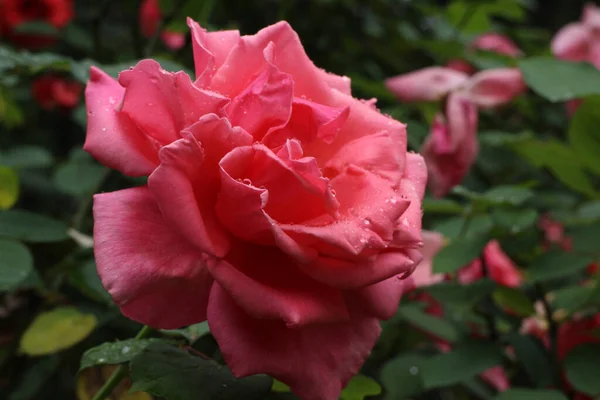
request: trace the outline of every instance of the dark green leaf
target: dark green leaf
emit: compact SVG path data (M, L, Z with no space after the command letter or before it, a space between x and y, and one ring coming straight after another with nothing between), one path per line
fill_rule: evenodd
M583 307L591 300L595 292L596 288L592 286L584 286L579 284L575 286L569 286L552 291L552 305L555 310L565 310L570 314L581 309Z
M58 356L49 356L36 362L24 373L17 386L12 392L8 398L8 400L27 400L34 399L37 392L41 389L44 384L59 367L59 360Z
M542 388L551 385L553 380L552 364L548 358L547 352L540 342L531 336L514 333L507 337L508 342L513 348L517 358L523 365L526 372L535 386Z
M427 288L427 292L432 295L435 299L444 304L451 304L455 306L467 308L471 307L485 296L491 294L496 286L494 282L488 279L481 279L469 285L465 285L455 282L443 282Z
M404 306L401 306L398 310L396 314L408 322L425 331L443 339L453 342L457 340L459 335L456 329L452 324L445 320L428 314L415 305L408 305Z
M64 240L68 238L66 225L59 221L37 214L22 210L9 210L0 212L0 236L32 242L52 242Z
M584 255L560 251L551 251L544 254L535 261L527 270L527 274L532 282L539 281L562 278L573 274L584 269L593 261L592 257Z
M170 330L163 330L161 331L167 334L172 334L186 338L190 344L194 343L201 337L206 334L211 332L207 321L200 323L191 325L185 328L176 329Z
M521 205L535 195L532 190L527 188L516 186L500 185L488 190L483 196L484 199L496 205L509 204L515 206Z
M600 96L595 96L586 99L578 108L571 121L569 129L569 142L577 155L588 168L598 174L600 174L600 139L600 130L597 129L600 124Z
M80 370L96 365L118 364L131 361L131 360L152 343L161 342L161 339L128 339L119 342L105 343L87 350L82 357L80 366Z
M52 156L45 148L34 146L19 146L6 151L0 152L0 164L6 165L15 168L40 168L50 166L52 163Z
M98 275L95 262L91 260L73 270L69 271L68 279L70 284L77 288L79 290L85 295L95 300L106 304L113 305L112 299L110 295L103 286Z
M494 400L568 400L566 396L562 393L558 391L554 390L542 389L530 389L512 388L508 390L499 394Z
M532 209L521 209L515 210L501 209L497 209L492 212L492 216L496 225L505 229L512 234L516 234L525 231L525 230L533 227L536 223L538 219L538 214L536 210Z
M31 21L29 22L21 23L14 28L14 33L29 34L47 36L57 36L58 32L57 28L50 24L42 21Z
M11 290L17 288L19 284L25 281L33 269L33 258L27 247L18 242L0 239L0 292Z
M477 237L471 237L453 240L450 244L445 247L434 257L433 270L436 273L452 273L465 266L480 256L483 249L490 239L485 234Z
M255 399L260 400L269 392L272 384L272 379L263 375L258 375L240 379L236 379L227 368L214 362L194 356L181 349L161 343L153 343L132 360L130 365L132 384L131 391L143 391L172 400L186 400L200 398L204 400L246 399L251 400Z
M75 162L69 162L59 167L56 171L53 180L57 188L69 194L76 196L89 195L103 179L105 174L106 168L96 164Z
M423 365L423 380L425 388L432 388L446 386L454 384L472 377L500 363L502 359L502 354L499 348L490 343L473 340L456 347L456 348L450 352L438 355L427 360Z
M381 373L381 380L386 391L385 400L401 400L410 398L424 392L421 374L422 374L422 366L426 359L418 355L406 354L395 358L383 366Z
M592 224L568 229L567 234L572 240L574 251L592 254L597 256L600 255L599 236L600 238L600 223L598 222Z
M523 74L523 77L528 86L540 95L551 101L555 102L584 97L589 95L600 94L600 72L595 67L588 63L583 63L560 60L548 57L537 57L520 60L518 64Z
M488 215L478 215L471 217L464 235L466 238L473 237L478 237L485 236L493 227L493 219ZM434 230L441 233L445 236L451 239L457 238L463 230L463 226L465 226L465 217L452 217L443 220L442 222L435 225L433 229Z
M593 396L600 394L600 381L598 378L600 375L600 344L584 344L576 347L568 353L564 361L565 372L568 380L577 391Z
M449 199L435 199L426 197L423 202L423 208L425 213L448 214L459 214L463 212L464 208L461 204L458 203Z
M503 309L509 310L520 316L525 317L535 314L533 302L520 290L503 286L499 286L493 293L493 298L498 305Z

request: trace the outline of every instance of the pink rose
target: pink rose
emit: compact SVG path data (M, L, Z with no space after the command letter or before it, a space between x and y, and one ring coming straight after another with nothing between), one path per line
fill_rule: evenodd
M474 163L478 152L477 129L478 116L476 106L460 93L454 93L449 96L444 114L438 114L433 122L430 135L426 139L421 150L426 162L429 173L429 182L433 195L441 198L462 181Z
M600 8L589 2L584 9L582 17L580 22L570 23L558 31L552 40L551 46L552 52L555 56L561 59L573 61L587 61L600 68Z
M433 274L433 260L436 254L440 251L444 244L444 239L443 235L437 232L422 230L423 247L422 247L421 251L423 258L418 267L410 277L415 287L424 287L438 283L444 280L446 276L443 274Z
M432 125L430 136L426 139L421 151L427 163L430 178L429 183L434 196L441 197L445 195L455 186L461 183L474 163L478 152L477 132L478 120L477 107L484 109L497 107L508 103L527 90L520 71L515 68L503 68L484 70L470 77L465 73L446 67L430 67L391 78L385 81L387 88L402 101L409 102L446 100L446 111L437 115Z
M289 385L301 398L333 400L361 366L380 333L379 320L393 316L407 277L421 259L421 202L426 182L426 167L420 155L406 152L406 126L379 113L373 106L351 97L348 79L327 73L312 64L293 29L283 21L250 36L240 36L237 31L207 32L190 19L196 74L195 82L183 72L169 73L149 59L121 73L117 82L95 67L86 90L88 128L85 149L101 162L130 176L149 175L148 185L94 196L96 262L102 282L126 316L157 328L174 328L207 320L229 366L237 377L265 372Z
M505 55L515 57L522 55L522 53L518 46L509 38L504 35L496 33L487 33L476 38L470 46L474 49L483 50Z
M483 259L486 265L490 278L500 285L515 288L521 285L522 281L522 276L517 267L509 257L502 250L498 241L494 240L486 245L483 252ZM484 277L481 260L476 258L472 263L465 267L461 268L458 272L458 278L460 282L466 284L471 283Z

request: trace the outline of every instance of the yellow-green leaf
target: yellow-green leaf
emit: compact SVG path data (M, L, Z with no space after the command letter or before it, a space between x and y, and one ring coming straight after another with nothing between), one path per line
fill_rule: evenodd
M18 198L19 194L19 180L17 175L11 168L0 166L0 209L5 210L11 208L16 202Z
M86 338L94 329L98 321L94 315L82 313L73 307L60 307L51 311L45 312L38 315L27 329L23 335L20 342L20 351L31 356L39 356L48 354L52 354L71 347Z
M343 400L362 400L366 398L364 397L378 395L382 392L381 387L376 381L369 377L362 375L358 375L353 377L345 389L342 391L340 399Z

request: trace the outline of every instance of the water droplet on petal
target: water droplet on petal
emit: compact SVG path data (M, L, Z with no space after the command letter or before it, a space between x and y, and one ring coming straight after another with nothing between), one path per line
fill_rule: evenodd
M242 183L246 184L247 185L251 185L252 183L250 179L244 178L243 180L242 178Z
M364 218L363 223L365 226L369 226L371 225L371 221L369 219L365 219Z

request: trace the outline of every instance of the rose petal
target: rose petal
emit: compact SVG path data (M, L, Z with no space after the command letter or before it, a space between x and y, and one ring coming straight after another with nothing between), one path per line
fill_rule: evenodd
M480 375L483 380L487 382L495 388L499 392L507 391L510 387L510 383L506 374L502 366L495 366L484 371Z
M140 61L133 69L123 71L119 76L119 83L126 88L121 111L130 117L140 129L163 145L166 145L180 138L180 131L196 122L204 115L213 113L222 115L222 110L229 100L220 95L200 89L193 85L188 75L183 72L172 73L162 70L157 62L148 59Z
M253 146L238 147L225 156L220 163L221 169L222 187L216 207L219 216L226 226L233 232L247 238L248 232L240 232L240 222L247 211L251 215L262 212L262 208L272 218L281 223L299 223L335 212L333 198L329 185L315 185L311 179L306 179L287 165L270 150L264 146L258 144ZM248 195L255 198L251 205L235 205ZM255 197L255 193L260 193L260 201ZM243 186L249 187L247 191Z
M585 25L578 23L572 23L565 26L557 32L553 39L552 38L551 47L552 52L557 58L573 61L585 61L588 56L588 50L589 44L592 39L592 35L590 31Z
M519 48L511 39L504 35L495 33L490 33L479 36L470 46L475 49L484 50L506 55L516 57L522 54L521 50Z
M209 270L216 281L246 313L255 318L282 320L289 328L308 324L338 322L350 319L341 291L314 281L299 271L294 265L294 261L276 248L266 248L237 244L233 254L228 255L227 260L220 260L208 263Z
M215 285L211 293L208 312L211 330L217 341L227 364L236 376L240 377L260 373L266 373L290 386L293 392L305 400L329 400L338 398L341 390L358 370L368 355L380 332L380 327L377 319L364 316L358 311L352 312L350 322L318 324L297 328L288 328L282 322L253 319L241 310L219 285Z
M319 72L322 78L329 86L329 87L337 90L347 95L351 96L351 79L346 76L341 76L331 73L325 71L320 69Z
M450 92L458 88L467 81L468 75L460 71L443 67L430 67L419 70L387 79L385 83L389 90L399 99L404 102L435 101L440 100Z
M289 75L281 72L274 65L269 65L264 71L233 99L227 109L227 113L233 125L240 126L253 135L256 140L260 140L270 131L283 127L288 121L292 112L293 82Z
M145 186L108 193L94 195L94 231L95 255L98 271L103 284L125 316L156 328L171 329L204 321L206 317L206 311L209 291L213 281L205 267L202 253L190 245L188 241L165 222L150 191Z
M290 119L285 127L272 131L263 139L263 143L271 148L276 148L283 145L287 139L297 139L304 143L310 143L319 138L323 142L329 144L335 139L348 118L349 112L349 107L342 107L338 108L325 106L317 103L299 98L294 98L292 105L292 113Z
M188 17L187 24L191 30L196 78L196 83L202 87L208 86L215 72L224 62L232 48L239 42L240 38L239 30L229 30L213 32L208 32L204 29L196 22Z
M263 29L255 35L242 36L238 44L234 46L222 66L217 71L211 83L211 89L232 97L242 91L246 84L266 66L266 61L262 51L272 42L274 44L272 62L279 70L292 76L294 83L294 94L298 97L304 96L318 103L329 105L331 89L327 83L331 82L323 80L323 72L315 66L305 53L298 36L287 22L282 21Z
M499 284L504 286L516 288L520 286L522 282L522 277L517 267L501 248L498 241L494 240L487 244L482 254L491 278Z
M238 146L244 146L252 143L251 136L239 128L232 128L228 121L213 114L209 114L183 132L189 136L164 147L160 152L161 164L149 178L148 183L161 209L166 220L178 228L182 235L201 250L209 254L221 257L227 253L229 246L228 233L223 229L214 212L214 205L219 187L218 162L227 152Z
M516 68L497 68L483 71L476 74L469 80L464 90L465 96L476 105L482 108L490 108L505 104L511 101L516 97L525 92L527 88L523 80L520 70Z
M120 171L129 176L140 176L149 175L158 164L157 146L146 137L127 116L118 111L116 107L121 101L125 90L113 79L96 67L90 67L90 79L85 90L86 104L88 119L87 134L84 149L104 165Z
M423 230L421 233L424 245L420 250L423 257L423 259L417 266L411 276L416 287L424 287L441 282L444 278L444 274L433 274L433 260L435 256L444 245L444 236L437 232Z

